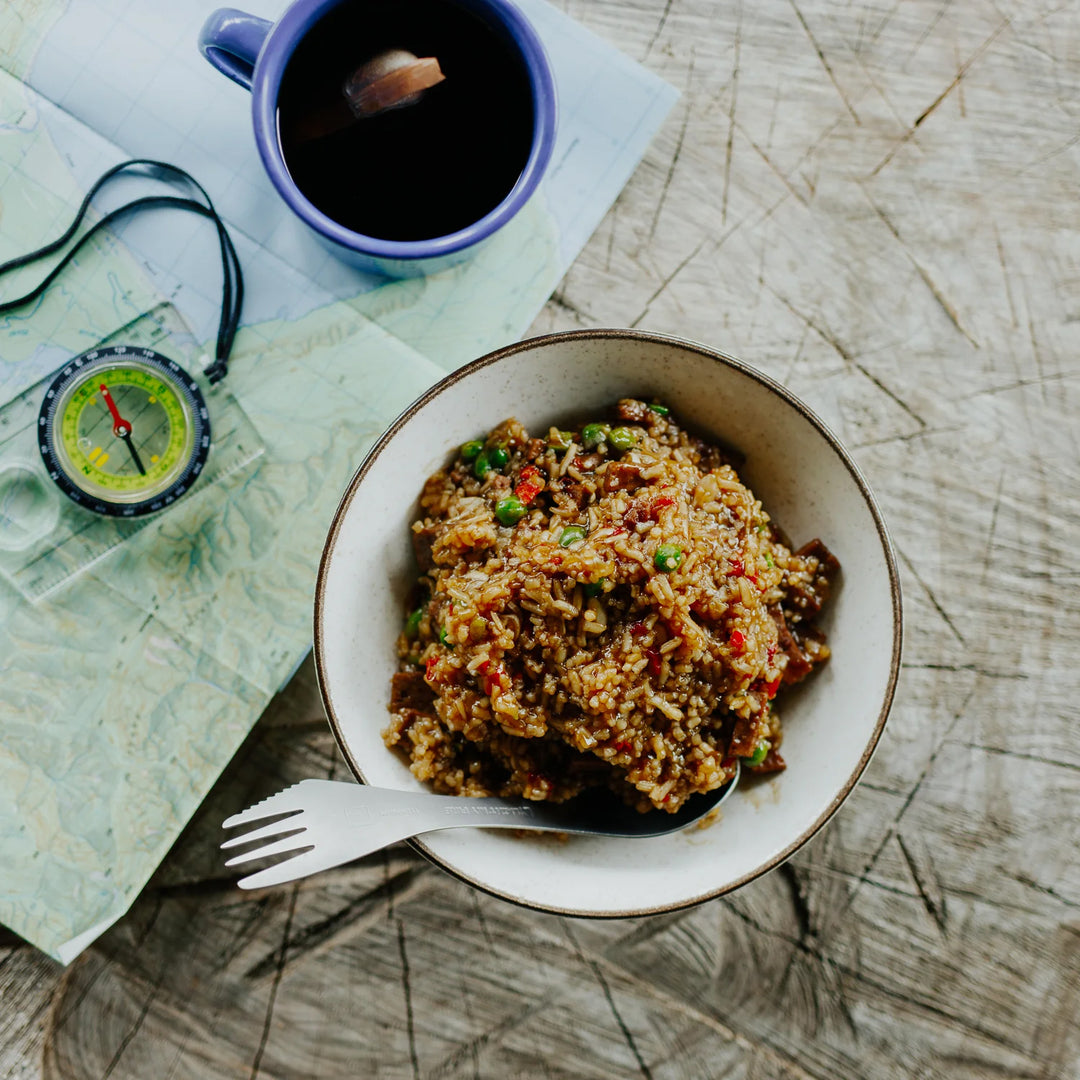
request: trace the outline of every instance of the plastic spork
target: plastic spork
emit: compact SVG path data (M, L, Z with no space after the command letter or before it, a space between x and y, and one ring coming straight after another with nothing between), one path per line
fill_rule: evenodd
M239 880L239 886L246 889L277 885L349 862L393 843L431 831L460 827L515 828L617 837L653 837L687 828L716 808L735 789L739 773L727 785L712 792L692 796L679 811L639 813L603 791L590 792L563 803L437 795L418 791L402 791L344 782L306 779L223 821L223 829L255 824L272 817L276 820L225 840L223 850L259 841L267 841L226 861L227 867L278 855L293 856Z

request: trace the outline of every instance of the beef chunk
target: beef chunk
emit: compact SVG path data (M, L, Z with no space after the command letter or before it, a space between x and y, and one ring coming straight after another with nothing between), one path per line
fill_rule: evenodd
M815 538L794 553L787 577L787 599L784 606L791 622L811 621L820 611L830 594L833 580L841 565L820 539Z
M435 566L432 551L432 547L434 539L434 529L424 527L419 531L412 530L410 535L417 564L422 573L426 573Z
M534 462L540 458L546 449L547 445L545 439L535 438L530 438L526 444L524 452L524 457L527 462Z
M801 558L817 558L819 565L819 574L830 580L840 569L839 561L819 538L814 538L794 553Z
M623 517L624 524L630 528L646 522L655 522L657 518L657 510L651 497L646 496L633 501Z
M417 671L396 672L391 679L391 696L389 711L394 713L411 711L424 715L433 715L433 706L435 695L425 681L423 674Z
M591 496L591 492L588 487L584 483L572 481L564 481L562 488L563 492L570 497L570 498L579 509L583 509L589 503Z
M606 492L610 493L622 490L633 490L644 483L641 468L635 465L618 462L613 462L608 465L605 476L604 487Z
M754 753L758 740L758 723L755 717L749 718L739 717L735 723L730 744L728 750L728 755L736 757L748 757Z
M813 664L809 656L802 648L788 626L784 613L778 606L772 606L770 612L778 630L778 650L780 654L787 657L787 662L783 669L782 677L785 684L791 684L802 680L812 670Z

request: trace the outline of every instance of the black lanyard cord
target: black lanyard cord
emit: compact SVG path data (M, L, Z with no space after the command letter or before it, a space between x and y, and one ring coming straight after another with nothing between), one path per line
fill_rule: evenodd
M213 221L218 233L223 269L222 304L214 362L204 371L208 380L214 384L227 374L227 362L238 327L242 307L244 287L240 263L231 238L206 191L190 174L176 166L148 159L135 159L114 166L97 180L85 197L75 218L63 235L41 248L0 264L0 275L29 264L60 249L72 239L89 208L93 197L109 179L127 168L138 167L179 179L192 185L206 202L177 196L155 195L138 198L107 213L89 229L59 261L39 285L22 297L0 303L0 315L13 310L40 297L69 262L92 236L115 221L136 210L168 208L190 211Z

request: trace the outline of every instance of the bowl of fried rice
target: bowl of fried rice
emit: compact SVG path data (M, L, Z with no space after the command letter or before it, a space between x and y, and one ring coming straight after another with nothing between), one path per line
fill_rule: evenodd
M558 802L602 798L622 804L628 813L669 814L739 778L737 791L703 826L648 839L545 835L489 829L446 830L411 841L429 858L468 883L518 904L561 914L624 917L674 910L723 894L774 868L812 837L850 794L878 744L900 669L901 603L895 560L884 521L866 481L834 435L788 390L743 362L692 342L631 330L586 330L534 338L483 357L441 380L389 427L354 475L333 520L320 565L315 608L315 662L327 715L346 760L360 781L383 787Z

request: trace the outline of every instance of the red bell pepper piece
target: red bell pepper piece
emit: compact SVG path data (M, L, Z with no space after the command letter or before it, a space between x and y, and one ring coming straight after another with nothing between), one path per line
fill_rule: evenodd
M520 500L527 505L544 489L545 484L540 469L533 465L527 465L521 470L518 483L514 490Z

